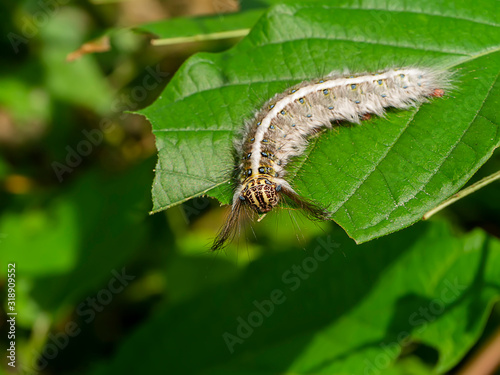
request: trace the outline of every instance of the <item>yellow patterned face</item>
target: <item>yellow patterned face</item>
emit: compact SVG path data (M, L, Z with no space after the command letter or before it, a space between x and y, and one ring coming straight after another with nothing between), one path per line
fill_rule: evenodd
M273 182L272 177L263 177L261 175L247 179L244 183L245 186L241 194L240 199L245 200L253 209L259 213L267 213L275 206L276 206L279 200L278 193L282 187Z

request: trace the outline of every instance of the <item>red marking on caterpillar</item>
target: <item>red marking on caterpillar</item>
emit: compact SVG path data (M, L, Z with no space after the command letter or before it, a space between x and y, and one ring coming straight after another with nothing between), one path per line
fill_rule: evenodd
M255 115L253 119L247 122L240 138L236 140L235 146L239 159L237 163L237 184L230 213L213 244L212 250L220 249L232 235L243 209L248 207L258 213L266 213L273 209L279 202L285 201L293 207L305 210L311 217L324 220L329 218L330 213L313 202L302 197L295 192L287 178L286 166L295 157L300 156L307 146L307 138L324 128L332 128L333 125L343 121L354 123L369 119L373 115L382 116L388 107L403 109L418 105L433 97L443 97L445 88L449 87L449 75L448 71L419 67L408 67L399 69L389 69L375 73L343 74L333 73L323 78L304 82L288 89L269 100Z
M443 89L435 89L431 96L436 97L443 97L445 92Z

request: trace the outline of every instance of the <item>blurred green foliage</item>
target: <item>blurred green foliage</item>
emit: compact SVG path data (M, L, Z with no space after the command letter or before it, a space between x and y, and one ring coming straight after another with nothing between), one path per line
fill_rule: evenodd
M17 2L1 2L0 119L0 287L3 302L0 324L0 348L4 354L8 346L7 263L16 263L16 353L18 373L64 374L173 373L247 374L262 373L349 373L420 374L452 372L463 367L499 327L500 259L499 184L492 184L443 211L429 222L357 247L334 223L315 223L292 211L272 212L262 223L243 222L237 239L224 251L214 255L207 250L227 211L211 198L194 198L156 215L149 215L156 152L150 126L142 116L122 113L144 108L155 100L183 61L197 50L219 53L238 42L234 39L152 48L147 36L124 27L171 17L223 11L226 4L205 6L206 2L150 2L133 7L133 2L45 1L26 0ZM228 346L228 333L237 337L238 325L257 309L255 303L270 299L274 289L284 292L272 312L243 342ZM109 41L109 51L84 55L69 63L65 58L88 41ZM469 183L500 169L500 158L497 151ZM241 11L264 12L270 1L243 1ZM326 260L310 263L325 242L336 243ZM298 285L294 265L312 269ZM435 309L429 319L418 315L422 308ZM444 298L441 293L452 284L460 287ZM9 371L5 357L0 367L0 375ZM401 332L408 332L409 341L401 341ZM455 9L465 8L463 2L455 1Z

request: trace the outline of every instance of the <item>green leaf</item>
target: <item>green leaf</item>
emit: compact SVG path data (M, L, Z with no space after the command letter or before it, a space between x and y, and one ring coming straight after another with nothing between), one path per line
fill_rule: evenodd
M215 15L186 18L188 17L181 17L157 21L141 25L137 29L137 30L151 33L159 37L151 43L155 45L164 45L197 41L245 36L254 25L258 19L270 5L275 4L282 3L284 0L263 0L259 1L251 0L247 0L240 4L241 11L234 13L223 13Z
M153 211L159 211L201 194L207 194L229 204L233 187L228 175L233 167L232 141L244 123L269 98L295 83L347 67L354 71L372 71L389 66L419 65L444 67L454 73L455 89L440 98L409 111L389 111L387 117L363 122L360 126L341 127L313 139L303 157L295 163L290 182L300 194L325 206L333 213L333 218L356 242L363 242L396 231L420 220L423 214L457 191L491 155L500 142L497 112L500 100L498 73L500 69L500 47L499 17L494 0L482 0L473 4L463 1L440 3L429 1L411 3L401 0L363 2L344 0L333 6L328 1L275 6L259 20L249 35L231 50L218 54L200 53L187 60L155 103L141 112L151 121L158 151L158 160L153 188Z
M259 9L236 13L221 14L217 16L208 16L193 18L178 18L154 22L149 24L141 25L139 30L148 32L159 36L153 42L154 45L164 45L178 43L236 37L240 37L246 35L265 10Z
M407 354L420 343L437 351L437 363L427 364L436 373L442 373L455 366L480 336L492 306L500 297L500 243L479 230L457 239L443 223L421 223L410 231L404 231L388 238L358 246L345 236L334 231L310 243L302 253L297 248L263 257L254 262L236 279L201 293L189 300L157 314L126 340L111 363L102 366L96 375L125 372L159 372L193 374L362 374L384 373L395 366L391 373L403 373L398 357L403 353ZM272 294L281 292L283 297L276 303L269 302ZM226 345L225 334L235 335L233 345ZM250 321L247 332L237 331ZM141 353L141 361L137 361L136 353Z

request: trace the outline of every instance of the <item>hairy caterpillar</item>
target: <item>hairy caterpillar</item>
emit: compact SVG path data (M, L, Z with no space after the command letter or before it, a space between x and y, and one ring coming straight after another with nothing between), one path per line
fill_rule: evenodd
M323 220L328 218L329 214L325 209L297 194L286 179L286 166L295 157L300 155L307 146L307 138L324 127L332 129L332 123L342 121L357 123L371 114L383 116L386 108L391 107L403 109L420 104L431 97L441 97L449 84L448 72L418 66L380 71L376 73L344 74L332 73L321 79L303 82L273 97L258 111L253 119L247 122L241 136L234 144L239 159L236 168L238 185L233 196L232 207L226 222L221 229L212 246L212 251L221 248L233 233L243 208L248 207L260 214L268 212L283 199L293 206L304 210L311 216Z

